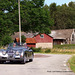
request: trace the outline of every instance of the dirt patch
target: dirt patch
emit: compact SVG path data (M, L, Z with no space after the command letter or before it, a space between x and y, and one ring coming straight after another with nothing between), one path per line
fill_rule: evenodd
M51 56L45 55L34 55L34 58L42 58L49 57Z

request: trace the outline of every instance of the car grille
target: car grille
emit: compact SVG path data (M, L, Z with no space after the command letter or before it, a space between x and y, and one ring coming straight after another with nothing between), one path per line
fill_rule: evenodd
M9 58L13 58L13 56L9 56Z
M14 53L13 50L9 50L11 51L8 51L8 53Z
M9 50L8 53L9 58L13 58L14 53L15 54L13 50Z

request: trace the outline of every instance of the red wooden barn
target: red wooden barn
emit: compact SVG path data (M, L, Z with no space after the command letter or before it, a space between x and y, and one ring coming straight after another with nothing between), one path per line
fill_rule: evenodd
M53 48L53 38L50 36L46 34L39 34L37 35L32 38L28 38L27 37L26 42L29 47L33 47L40 48L38 47L45 48Z

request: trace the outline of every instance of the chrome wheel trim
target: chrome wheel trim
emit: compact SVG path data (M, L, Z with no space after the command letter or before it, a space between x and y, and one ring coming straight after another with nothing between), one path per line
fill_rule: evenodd
M26 61L26 56L24 56L23 63L27 62Z

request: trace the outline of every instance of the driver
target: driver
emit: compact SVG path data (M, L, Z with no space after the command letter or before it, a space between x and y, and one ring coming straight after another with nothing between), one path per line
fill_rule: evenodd
M16 45L16 43L14 43L13 46L14 48Z

